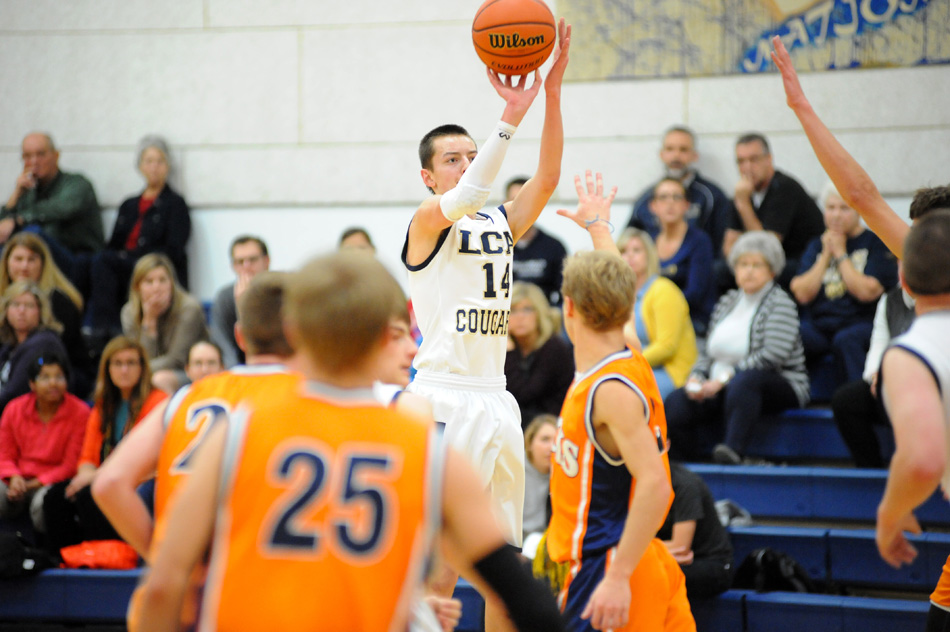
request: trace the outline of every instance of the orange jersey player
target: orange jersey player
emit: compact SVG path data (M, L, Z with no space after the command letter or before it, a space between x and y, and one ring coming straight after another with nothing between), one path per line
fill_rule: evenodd
M588 629L694 631L695 626L686 597L684 576L677 563L655 535L670 506L673 496L665 450L666 424L662 400L647 360L625 344L624 328L632 309L636 291L633 271L606 239L603 251L583 252L569 259L565 265L563 287L565 328L574 345L577 374L562 408L554 450L551 480L552 517L546 542L552 560L569 564L568 578L559 598L571 630ZM591 231L595 243L607 233L608 219L613 193L604 199L601 177L594 180L588 172L586 193L576 178L580 202L577 213L563 213Z
M226 417L241 400L260 392L272 398L293 389L300 381L299 376L289 371L283 364L293 353L285 338L280 322L284 274L264 272L241 297L240 315L235 335L248 357L248 365L208 377L182 389L165 404L153 411L120 445L104 463L93 485L94 498L119 534L147 560L153 533L153 521L135 488L144 480L155 474L155 524L162 520L169 499L178 485L186 478L194 452L216 419Z
M214 424L197 452L191 476L170 504L167 535L159 544L140 594L138 616L130 621L130 630L175 630L193 569L212 546L198 629L365 630L405 630L412 602L421 583L423 560L439 519L445 553L484 590L501 598L522 630L564 630L552 598L522 569L493 519L489 501L472 467L451 448L443 450L434 423L383 407L373 398L372 385L392 352L391 314L406 302L397 283L374 258L343 252L313 260L288 281L284 317L289 339L304 356L305 386L287 399L242 407L228 423Z

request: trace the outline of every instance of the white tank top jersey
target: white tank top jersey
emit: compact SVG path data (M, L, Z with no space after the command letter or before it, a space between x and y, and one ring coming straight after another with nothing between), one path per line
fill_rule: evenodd
M944 419L947 430L947 453L950 457L950 333L950 309L928 313L918 316L908 331L894 340L891 346L901 348L917 356L931 371L938 385L944 410ZM947 467L941 480L941 487L946 492L950 491L950 468Z
M417 370L482 378L503 378L510 305L511 270L514 241L503 205L496 208L486 208L476 214L477 220L467 215L456 222L442 234L432 254L420 266L409 265L406 259L408 240L402 254L403 262L409 271L409 285L413 308L423 339L413 364Z

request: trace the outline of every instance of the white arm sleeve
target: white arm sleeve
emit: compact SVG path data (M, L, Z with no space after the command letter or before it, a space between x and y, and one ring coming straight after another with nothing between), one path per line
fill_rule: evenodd
M517 128L504 122L500 121L460 180L457 186L443 195L440 200L440 206L444 216L455 223L465 215L479 211L488 199L491 186L499 171L512 137Z

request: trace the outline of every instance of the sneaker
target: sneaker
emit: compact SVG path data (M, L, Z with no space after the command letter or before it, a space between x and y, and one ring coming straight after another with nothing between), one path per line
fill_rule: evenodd
M713 461L718 464L725 465L739 465L742 463L742 459L738 453L728 446L724 444L718 444L713 448L712 455Z

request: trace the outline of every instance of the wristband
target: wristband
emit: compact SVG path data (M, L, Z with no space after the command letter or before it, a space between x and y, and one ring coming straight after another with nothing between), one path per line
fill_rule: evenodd
M613 234L614 228L612 224L608 220L600 218L598 214L594 219L588 220L584 220L585 229L589 229L593 225L596 223L601 222L605 223L607 226L610 234Z

